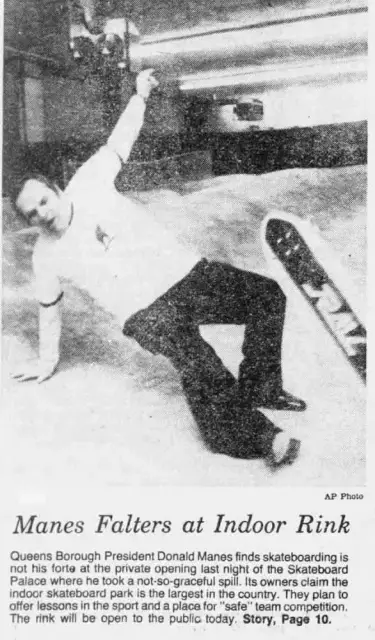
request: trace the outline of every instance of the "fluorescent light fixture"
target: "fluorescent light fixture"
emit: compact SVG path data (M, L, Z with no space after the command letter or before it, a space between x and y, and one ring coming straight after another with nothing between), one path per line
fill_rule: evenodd
M266 67L246 67L217 72L186 75L181 77L180 90L187 92L193 92L199 90L211 90L228 87L245 86L253 88L274 87L292 84L299 84L324 81L332 77L341 77L358 79L366 76L367 70L367 62L365 57L344 59L315 62L310 62L306 64L286 65L274 65Z

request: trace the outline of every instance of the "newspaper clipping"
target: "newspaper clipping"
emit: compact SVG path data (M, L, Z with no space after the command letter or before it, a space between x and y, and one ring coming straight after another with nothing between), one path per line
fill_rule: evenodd
M171 637L237 638L374 637L373 540L375 519L372 464L371 394L365 394L372 367L366 356L372 301L367 285L368 243L372 229L367 181L368 145L368 0L5 0L3 37L2 292L1 376L2 472L0 617L1 636L7 640L151 638Z

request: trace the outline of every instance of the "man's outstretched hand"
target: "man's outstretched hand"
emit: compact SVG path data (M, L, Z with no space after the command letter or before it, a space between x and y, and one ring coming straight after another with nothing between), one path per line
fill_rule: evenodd
M15 379L18 382L36 381L39 384L47 380L53 376L56 371L58 362L52 362L44 363L37 360L32 362L25 364L21 371L11 373L11 378Z
M145 100L147 100L152 90L152 89L156 88L159 84L153 75L154 69L148 69L140 72L137 77L136 84L137 94L141 96Z

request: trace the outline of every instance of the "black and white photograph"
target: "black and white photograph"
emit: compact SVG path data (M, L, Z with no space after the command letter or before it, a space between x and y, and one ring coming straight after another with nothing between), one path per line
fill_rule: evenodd
M144 487L338 487L355 491L366 484L366 361L367 59L368 1L358 0L4 0L2 311L2 422L7 444L0 461L14 489Z

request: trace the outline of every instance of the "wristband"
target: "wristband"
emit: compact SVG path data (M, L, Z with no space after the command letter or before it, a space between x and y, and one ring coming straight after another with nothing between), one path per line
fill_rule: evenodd
M62 298L64 294L64 292L62 291L55 300L49 303L46 303L39 301L39 304L44 308L52 307L53 306L57 304Z

